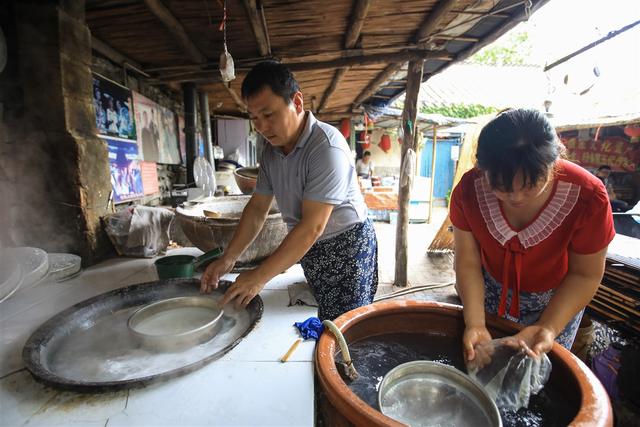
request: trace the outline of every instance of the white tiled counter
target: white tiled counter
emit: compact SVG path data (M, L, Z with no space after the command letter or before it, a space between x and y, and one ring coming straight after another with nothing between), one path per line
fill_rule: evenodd
M299 336L292 323L317 315L315 308L299 306L288 307L288 286L304 279L301 268L297 265L270 281L260 295L264 302L264 313L256 328L233 349L221 358L190 374L142 388L102 394L85 394L59 391L36 382L25 368L21 360L22 347L30 335L47 319L72 305L104 292L133 284L157 280L152 259L116 258L84 270L78 277L63 283L42 283L20 291L0 305L0 426L151 426L313 426L314 420L313 341L302 342L286 364L278 361Z

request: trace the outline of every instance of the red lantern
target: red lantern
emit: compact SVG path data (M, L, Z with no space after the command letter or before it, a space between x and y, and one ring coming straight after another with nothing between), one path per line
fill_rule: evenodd
M351 121L347 118L343 118L340 123L340 130L343 135L346 139L348 139L350 135Z
M378 145L385 153L389 151L391 148L391 139L389 135L387 134L383 134L380 141Z

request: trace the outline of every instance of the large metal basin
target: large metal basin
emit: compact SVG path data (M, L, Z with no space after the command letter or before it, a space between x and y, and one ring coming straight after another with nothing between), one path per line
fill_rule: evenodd
M206 252L218 247L226 248L231 240L238 225L243 210L251 196L230 196L220 198L214 201L186 208L177 208L176 213L177 220L187 238L198 248ZM238 265L254 264L271 255L287 235L288 230L280 212L275 205L271 210L260 233L238 260ZM204 215L204 210L220 214L217 218L208 217Z

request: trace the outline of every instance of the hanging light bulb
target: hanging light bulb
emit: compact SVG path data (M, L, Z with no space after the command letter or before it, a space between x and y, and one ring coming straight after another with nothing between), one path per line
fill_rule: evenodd
M224 49L223 53L221 53L219 63L219 67L221 74L222 81L226 83L231 81L235 79L235 73L234 62L232 57L227 48L226 27L227 15L226 0L225 0L223 7L223 20L221 24L221 30L223 31Z

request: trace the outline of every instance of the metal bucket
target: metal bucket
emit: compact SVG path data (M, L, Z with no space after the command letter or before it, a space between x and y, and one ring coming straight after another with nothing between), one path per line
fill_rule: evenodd
M399 365L386 374L379 387L378 402L381 412L387 416L410 426L437 426L441 425L470 426L502 426L500 415L497 407L485 391L482 386L454 367L431 361L414 361Z
M132 314L128 321L127 326L148 350L172 351L191 347L209 341L218 333L222 325L223 312L216 301L207 297L192 296L167 299L153 303L143 307Z

